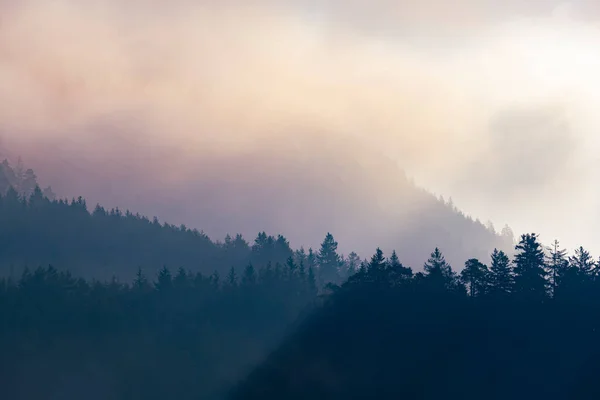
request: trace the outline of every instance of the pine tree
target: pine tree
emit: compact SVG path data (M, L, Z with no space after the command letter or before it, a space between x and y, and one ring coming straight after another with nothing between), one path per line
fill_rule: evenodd
M413 274L412 269L408 267L404 267L400 261L395 250L394 249L388 261L388 274L389 278L393 284L397 284L401 282L405 281L411 278Z
M582 279L587 279L592 277L595 272L596 266L596 262L587 250L580 246L580 247L575 250L575 255L569 258L569 263L570 267L575 268L578 273Z
M461 280L466 286L469 291L469 295L472 297L479 297L486 294L488 292L489 284L488 285L489 277L489 272L488 267L476 259L470 259L465 262L465 266L460 275L461 276Z
M550 279L550 283L552 287L552 292L553 296L556 296L557 288L559 287L569 265L569 263L566 254L567 254L566 249L560 249L559 242L558 240L555 240L552 246L548 248L549 254L547 258L547 267L549 271Z
M515 291L525 297L529 299L538 301L544 299L547 293L548 283L546 279L547 273L545 269L545 257L542 246L539 242L536 233L522 235L520 241L515 247L517 253L515 256L515 266L514 270L515 276Z
M510 260L504 252L495 248L491 256L490 277L490 289L492 293L505 295L511 293L514 282L513 273Z
M300 249L295 251L294 254L294 260L296 264L296 265L300 265L302 261L303 262L306 263L307 259L307 255L305 249L301 245Z
M338 269L340 261L340 258L337 252L338 244L331 233L327 233L327 234L321 245L321 247L317 257L320 277L323 283L336 282L339 280Z
M448 290L453 290L457 288L457 278L450 265L446 262L445 258L437 246L431 254L429 259L424 265L425 276L427 281L431 283L435 287L440 288L444 288Z
M376 282L380 282L384 281L386 277L385 272L387 263L382 251L380 248L377 248L375 253L372 257L370 262L368 266L368 274L371 280Z
M361 262L360 258L356 252L351 252L348 256L346 260L346 277L349 277L353 275L357 272L360 267Z

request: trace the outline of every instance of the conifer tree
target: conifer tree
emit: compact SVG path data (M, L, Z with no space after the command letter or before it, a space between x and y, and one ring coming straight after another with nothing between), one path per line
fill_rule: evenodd
M495 248L491 256L490 275L490 291L495 294L505 295L511 293L514 282L513 273L510 260L506 254L502 251Z
M563 279L569 266L566 249L561 249L558 240L555 240L552 245L548 248L547 267L549 274L550 282L552 289L552 295L556 297L557 289L561 283L561 279Z
M457 278L450 265L446 262L445 258L437 246L430 256L430 257L424 265L425 277L427 281L431 283L434 288L452 290L457 288Z
M594 259L587 250L580 246L580 247L576 249L573 256L569 258L569 263L570 267L575 268L578 273L582 279L590 278L595 273L596 267L596 263Z
M517 251L514 262L515 266L514 270L515 276L515 291L525 297L534 300L542 300L547 295L548 283L546 279L547 273L545 269L545 257L542 246L539 241L536 233L522 235L520 241L515 247Z
M489 272L488 267L476 259L470 259L465 262L465 266L460 275L462 283L466 286L471 297L479 297L486 294L488 292L489 284Z
M404 267L400 261L395 250L394 249L388 261L388 275L393 284L397 284L401 282L405 281L411 278L413 274L412 269L408 267Z
M371 280L377 282L382 282L386 279L385 272L387 263L382 250L378 247L375 254L372 257L370 262L368 266L368 274Z
M331 233L327 233L327 234L321 245L317 258L319 269L319 274L323 283L336 282L339 280L338 269L340 262L340 258L337 252L338 244Z

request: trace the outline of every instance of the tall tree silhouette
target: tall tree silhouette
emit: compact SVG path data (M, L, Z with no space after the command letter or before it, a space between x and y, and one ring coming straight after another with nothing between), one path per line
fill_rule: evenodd
M555 240L552 245L548 248L549 254L547 258L547 267L550 273L550 281L552 288L552 292L553 296L556 296L558 287L560 286L561 282L565 275L569 266L569 262L567 258L567 253L566 249L561 249L558 240Z
M478 297L484 295L488 292L489 284L489 272L488 267L475 258L467 260L463 269L460 274L461 280L466 286L471 297Z
M433 287L438 289L453 290L457 289L458 283L457 276L445 259L441 251L436 247L434 251L431 253L430 257L424 265L425 277L426 279Z
M386 280L386 269L387 263L382 250L379 248L377 248L375 253L372 257L370 262L368 266L368 274L371 279L375 282L382 283Z
M404 282L412 277L413 273L412 269L403 265L400 261L398 255L394 249L388 261L388 267L387 265L388 273L388 277L392 284L398 284Z
M319 269L319 276L323 283L335 282L334 283L339 281L338 269L340 264L340 258L337 252L338 244L331 233L327 233L327 234L321 245L317 258Z
M489 277L490 281L490 289L493 294L505 295L510 293L512 290L514 282L514 278L510 260L504 252L495 248L491 256L490 275Z
M520 241L515 247L517 251L514 262L515 266L514 270L515 276L515 291L524 297L537 300L541 300L546 297L548 288L548 283L546 279L547 273L545 269L545 257L542 246L539 241L536 233L522 235Z
M569 257L569 263L570 267L575 268L582 279L586 279L592 277L593 274L595 274L596 267L596 263L594 259L589 252L580 246L580 247L576 249L573 256Z

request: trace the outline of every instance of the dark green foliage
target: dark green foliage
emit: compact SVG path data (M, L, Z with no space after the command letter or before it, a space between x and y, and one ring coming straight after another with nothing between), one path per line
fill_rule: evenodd
M327 234L321 245L317 258L320 279L323 284L330 282L338 282L339 278L338 269L340 265L340 257L337 252L338 244L331 233L327 233Z
M561 281L564 279L569 267L569 262L567 258L567 253L566 249L560 249L558 240L555 240L552 246L548 248L549 252L547 259L547 268L549 271L550 283L552 287L552 294L557 295L557 288L561 285Z
M332 287L327 298L271 356L233 389L230 400L319 399L337 400L364 399L523 399L592 399L600 396L596 378L600 351L600 281L587 280L592 289L581 292L583 283L579 280L578 291L562 292L560 297L552 298L545 290L542 259L536 235L523 235L515 262L518 267L517 281L513 282L508 257L500 251L493 251L489 285L481 286L486 267L476 259L469 260L462 275L469 288L470 296L453 284L454 275L437 248L425 266L427 270L396 286L387 280L380 285L378 265L384 256L378 250L373 257L369 268L365 268L340 287Z
M490 273L487 266L483 264L477 259L468 259L460 275L461 280L466 287L470 296L475 297L483 296L489 292L490 282Z
M497 295L508 295L513 290L514 278L510 260L504 252L495 248L491 256L491 263L489 276L490 288L490 293Z
M458 288L459 282L455 272L453 271L451 267L446 261L440 250L436 247L427 262L424 264L425 278L429 283L431 288L435 288L438 290L454 290Z
M514 262L515 266L514 270L515 276L515 292L522 296L540 301L546 297L548 289L547 273L545 269L545 257L542 246L538 240L537 234L524 234L515 248L517 251Z
M181 267L173 277L167 268L162 268L151 286L140 268L131 287L114 279L105 283L81 280L52 267L26 270L17 282L4 279L0 281L0 381L3 399L81 398L106 399L222 399L225 390L238 380L280 340L285 331L312 302L315 294L296 275L281 277L276 281L256 280L253 267L249 266L245 270L243 283L239 284L234 270L230 271L222 286L215 277L210 283L199 274L194 276Z
M593 277L591 276L595 274L596 264L595 260L592 257L589 252L582 247L575 249L574 256L568 258L569 266L576 269L583 279Z
M117 208L108 210L96 205L92 213L88 213L86 201L81 198L70 200L50 200L36 187L28 198L21 197L11 186L4 196L0 196L0 276L20 273L24 266L36 266L50 263L71 270L76 275L88 278L109 279L115 274L122 279L132 280L135 276L137 267L141 266L148 276L154 276L163 266L174 267L180 266L190 271L208 274L216 270L225 277L232 266L241 271L250 262L260 268L268 262L284 264L294 254L284 236L272 237L263 232L258 235L252 248L240 235L226 237L224 243L213 242L204 233L184 227L160 223L156 218L152 221L139 215L121 211ZM10 266L17 266L11 272Z
M385 280L385 275L387 264L387 262L383 254L383 251L379 248L377 248L376 253L372 257L370 262L368 266L368 273L374 281L381 281Z
M393 282L402 282L409 279L413 277L413 272L411 268L403 266L398 257L395 250L394 250L388 261L387 270L388 268L389 279Z

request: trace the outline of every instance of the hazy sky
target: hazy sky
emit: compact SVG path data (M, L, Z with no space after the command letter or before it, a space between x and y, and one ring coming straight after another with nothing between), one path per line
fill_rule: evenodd
M392 158L424 187L448 197L468 213L501 226L507 222L516 232L537 231L547 243L556 237L569 247L582 243L600 256L599 207L600 91L600 8L596 1L438 0L409 1L401 0L174 0L169 2L144 0L0 0L0 133L4 149L22 154L44 181L71 195L80 193L103 202L135 206L136 199L154 198L164 216L196 222L189 216L216 211L235 213L234 205L222 205L223 197L194 206L191 200L179 207L180 197L198 193L185 189L201 182L204 191L217 190L217 179L240 180L252 169L254 178L278 185L269 189L257 182L231 197L246 196L255 208L266 207L260 196L297 185L301 196L322 183L330 164L312 161L311 157L339 164L355 159L373 178L372 185L393 185L395 170L373 165L379 151ZM308 168L322 180L300 183ZM332 148L347 156L327 157ZM242 224L261 224L246 216ZM290 152L287 160L272 155Z

